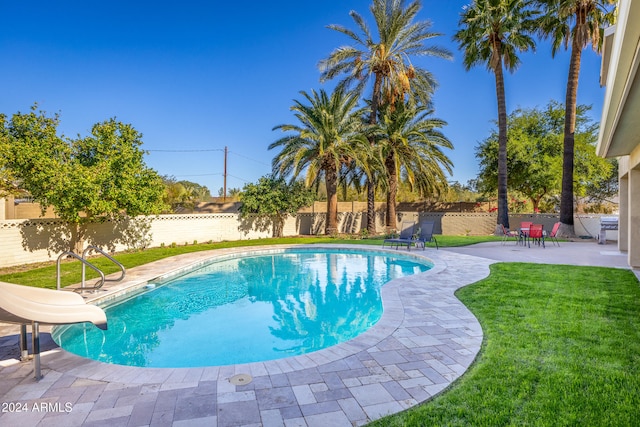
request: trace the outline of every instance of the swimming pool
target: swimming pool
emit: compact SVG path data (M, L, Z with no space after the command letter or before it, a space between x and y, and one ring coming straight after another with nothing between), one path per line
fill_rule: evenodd
M80 324L54 328L53 339L63 348L78 355L109 363L137 366L160 367L187 367L223 365L270 360L302 354L331 346L351 339L365 331L378 321L382 315L381 286L391 280L427 270L433 266L426 259L381 251L321 249L289 249L263 253L253 253L222 259L215 259L194 271L184 271L179 277L157 281L155 289L147 289L112 302L105 307L109 321L109 331L101 331L89 325Z

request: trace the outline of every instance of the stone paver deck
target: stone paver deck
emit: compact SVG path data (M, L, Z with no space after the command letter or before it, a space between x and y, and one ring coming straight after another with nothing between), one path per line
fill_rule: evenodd
M0 425L5 426L181 426L355 426L403 410L426 400L444 390L470 366L481 347L483 335L477 319L453 294L457 289L486 277L492 260L429 248L425 251L412 250L411 254L427 256L436 266L428 272L395 280L382 287L384 310L383 318L369 330L351 341L309 354L271 361L229 366L197 368L139 368L105 364L76 356L58 348L47 333L43 333L42 380L34 381L32 364L18 361L18 327L0 325ZM139 286L159 274L211 257L213 253L196 253L161 261L128 271L126 280L99 296L115 295L132 286ZM229 380L237 374L249 374L253 379L249 384L235 385ZM266 248L238 248L212 252L218 254L238 253Z

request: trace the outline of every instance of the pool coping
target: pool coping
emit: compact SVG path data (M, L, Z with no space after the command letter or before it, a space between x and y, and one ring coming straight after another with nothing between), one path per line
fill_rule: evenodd
M103 293L88 294L87 301L99 305L111 303L120 298L125 298L131 294L138 294L137 290L143 290L150 284L162 284L206 266L211 263L247 256L279 255L285 253L289 250L300 250L329 249L347 251L351 251L355 253L367 252L379 254L388 254L410 259L414 259L421 263L430 264L429 270L420 274L441 270L446 267L441 263L437 267L430 258L415 252L392 250L382 248L353 246L349 247L321 244L312 245L291 245L271 246L265 249L247 250L247 248L235 248L239 250L222 253L215 251L209 256L181 267L175 268L149 279L137 280L115 289L110 289ZM367 330L348 341L330 346L340 353L348 352L350 347L340 348L342 344L350 343L359 347L358 337L368 337L365 343L374 340L385 330L398 327L402 320L402 311L397 309L398 303L398 294L392 290L394 286L402 286L402 277L390 281L381 286L380 291L383 309L381 318ZM325 357L331 359L335 352L328 355L318 354L319 359ZM384 325L382 332L375 329L377 325ZM306 354L320 352L325 349L320 349ZM298 356L288 356L285 358L294 358ZM371 337L365 335L371 331ZM67 324L58 327L66 328ZM78 284L72 287L77 288ZM55 332L51 333L55 336Z
M82 358L58 348L43 353L42 361L45 378L36 384L28 375L5 395L5 399L24 399L32 388L40 389L51 380L50 387L77 394L74 383L104 386L103 393L86 403L82 393L71 404L86 411L83 422L121 418L147 420L140 425L152 424L161 420L201 422L211 425L360 425L387 414L401 411L431 398L444 390L469 367L480 350L483 334L478 321L454 295L455 290L488 276L491 260L429 248L409 252L412 256L425 257L435 265L427 272L392 280L381 288L384 311L381 319L367 331L350 341L310 353L270 361L206 368L144 368L112 365ZM220 256L305 247L316 248L340 248L395 253L399 251L367 245L323 245L262 246L225 249L182 255L130 270L124 282L98 295L109 298L153 280L161 269L167 273ZM29 371L29 365L20 363L0 369L0 379L9 371L12 378ZM184 406L195 396L207 396L205 404L199 404L197 411L185 411ZM51 417L69 423L69 415L47 413L41 417L42 425L51 423ZM254 380L245 385L233 385L229 379L240 374L250 375ZM129 398L115 400L110 408L105 408L104 394ZM160 404L164 396L175 396L174 404L166 409ZM10 420L19 414L0 414L0 420ZM49 388L40 396L30 398L35 401L45 398ZM60 393L59 401L65 400L64 393ZM60 382L70 383L62 388Z
M211 262L227 260L238 256L280 254L289 249L341 249L358 250L366 252L385 253L427 261L434 266L419 275L436 274L447 267L442 261L436 265L430 258L419 252L401 251L376 247L370 247L318 244L312 245L281 245L255 249L239 248L223 253L214 250L211 255L177 268L172 268L168 271L150 278L139 279L127 284L110 289L103 293L93 294L88 295L87 302L98 304L110 302L115 299L126 296L154 282L167 281L202 267ZM268 361L258 362L251 362L232 365L237 366L249 365L247 371L251 371L251 365L255 363L263 363L286 359L290 359L290 363L306 367L311 367L310 360L318 364L331 362L367 347L389 334L399 326L404 318L401 302L396 288L402 286L406 278L415 276L411 275L391 280L381 287L381 296L383 307L381 318L367 330L350 340L322 349L300 355L285 357ZM108 364L116 369L123 367L132 368L131 366ZM220 368L231 365L221 365ZM161 369L175 369L173 368L157 368ZM86 358L79 356L82 360ZM154 369L145 367L143 369Z

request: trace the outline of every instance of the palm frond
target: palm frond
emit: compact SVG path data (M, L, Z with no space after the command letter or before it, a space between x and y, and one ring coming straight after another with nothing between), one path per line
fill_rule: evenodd
M449 59L453 56L447 49L436 46L424 46L426 41L441 35L430 31L431 21L415 21L422 4L417 0L405 5L404 0L374 0L369 9L375 21L378 40L374 40L367 24L363 17L353 10L350 14L362 35L358 37L354 31L346 31L342 26L329 26L349 36L356 42L357 46L339 48L332 52L329 57L319 62L322 82L344 75L339 85L349 87L358 81L360 87L364 87L370 76L375 75L377 81L381 82L380 91L370 98L377 104L372 106L373 111L377 110L380 102L394 103L396 99L403 99L412 89L414 68L410 61L410 56L430 56ZM429 79L422 78L417 86L419 99L428 99L436 85L432 75ZM427 87L430 87L429 96L425 96ZM374 89L379 87L374 83Z

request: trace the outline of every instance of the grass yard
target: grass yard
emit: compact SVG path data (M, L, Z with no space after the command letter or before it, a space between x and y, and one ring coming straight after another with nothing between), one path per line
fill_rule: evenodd
M492 265L490 277L459 290L457 296L478 318L485 334L482 350L470 370L441 395L426 403L401 413L373 422L372 426L615 426L637 426L640 419L640 286L632 272L618 269L518 263L501 263Z
M179 245L181 246L152 248L140 251L120 253L113 257L127 268L131 268L176 255L200 251L234 247L285 244L316 244L321 243L344 244L365 244L382 245L384 238L360 239L348 239L328 237L292 237L290 238L277 238L233 241L203 244ZM56 289L56 262L50 262L0 269L0 281L45 288ZM489 236L437 236L439 245L445 247L462 246L481 242L501 240L501 237ZM75 259L68 262L61 263L61 281L62 287L81 282L81 263ZM102 256L89 260L107 274L119 271L118 267ZM96 278L97 274L87 267L86 278ZM427 247L429 248L434 246L431 242Z

